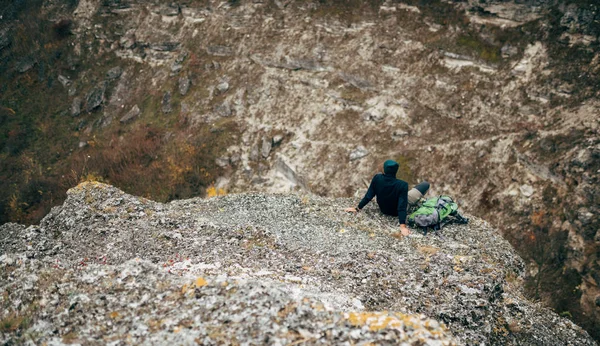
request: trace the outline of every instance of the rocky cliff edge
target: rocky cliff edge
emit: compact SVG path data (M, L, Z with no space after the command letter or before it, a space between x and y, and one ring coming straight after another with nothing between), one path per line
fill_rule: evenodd
M162 204L127 194L109 185L88 182L71 189L63 206L53 208L37 227L9 223L0 227L0 341L4 344L248 344L359 344L363 343L429 345L484 344L571 345L596 345L585 331L551 311L525 299L522 293L523 262L498 232L482 220L473 217L468 225L447 225L440 234L423 236L417 231L401 241L390 236L396 229L397 220L380 215L373 203L356 216L341 211L356 201L311 196L242 194L205 199L191 199Z

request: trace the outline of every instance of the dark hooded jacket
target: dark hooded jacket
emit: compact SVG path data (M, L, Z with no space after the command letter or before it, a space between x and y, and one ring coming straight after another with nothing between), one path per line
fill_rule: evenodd
M367 192L358 205L358 209L361 209L365 206L376 196L379 207L382 213L388 215L397 216L400 224L406 224L407 208L407 202L408 184L402 180L396 179L396 174L399 167L398 163L392 160L387 160L384 164L384 174L379 173L373 177Z

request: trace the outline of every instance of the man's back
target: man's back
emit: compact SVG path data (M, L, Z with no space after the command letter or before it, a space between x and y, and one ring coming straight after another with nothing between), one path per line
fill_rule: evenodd
M366 194L359 204L358 209L362 209L367 204L377 195L377 202L382 213L394 216L398 216L400 224L404 224L406 219L407 202L408 184L402 180L396 179L396 174L398 170L399 166L395 161L389 160L384 163L384 174L376 174L373 178Z
M405 204L403 207L405 211L407 198L406 197L408 190L408 184L402 180L397 179L393 176L380 173L374 176L371 182L370 189L372 189L377 199L377 202L382 213L394 216L399 216L399 203ZM360 208L364 207L362 202L366 205L369 201L364 201L365 198L372 197L367 194L365 197L359 206Z

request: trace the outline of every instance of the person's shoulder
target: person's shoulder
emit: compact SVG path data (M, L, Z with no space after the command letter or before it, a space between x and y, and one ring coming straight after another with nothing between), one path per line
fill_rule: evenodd
M382 177L381 178L381 174L377 173L379 174L375 174L372 178L371 181L371 185L376 184L380 181Z
M372 179L373 180L375 180L380 179L384 177L384 174L382 173L378 173L374 175Z
M408 188L408 183L403 180L399 179L396 179L396 185L401 186L403 188Z

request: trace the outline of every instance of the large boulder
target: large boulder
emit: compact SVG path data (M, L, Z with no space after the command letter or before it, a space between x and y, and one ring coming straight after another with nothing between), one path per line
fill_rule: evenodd
M443 345L466 344L562 344L595 345L585 331L555 313L525 299L522 293L523 262L497 231L475 216L468 225L448 225L437 235L422 236L417 230L402 240L389 236L398 230L396 218L382 216L374 205L369 205L358 216L340 212L343 207L356 204L356 200L298 196L248 194L206 199L192 199L163 204L129 195L109 185L89 181L69 190L65 204L52 210L38 226L3 225L0 229L0 277L4 294L10 302L3 311L9 316L27 317L31 323L15 325L0 335L2 343L17 344L27 339L36 344L55 343L76 334L79 343L125 341L137 344L178 343L218 344L230 339L240 343L363 343Z
M187 77L180 77L178 81L178 87L179 91L182 96L185 96L189 90L190 86L190 79Z
M168 91L166 91L163 95L163 97L161 103L161 108L163 113L166 114L170 113L173 110L171 102L171 93Z
M121 123L127 123L132 121L139 116L140 113L141 115L141 111L139 108L137 104L133 106L131 110L126 113L120 120Z
M117 79L122 75L123 71L123 70L119 65L108 70L106 74L106 78L109 80L113 80Z
M103 82L97 85L90 90L86 98L86 112L90 112L97 108L101 106L105 99L106 84Z
M75 97L72 102L71 108L70 110L73 117L79 116L81 113L81 109L82 101L80 97Z

